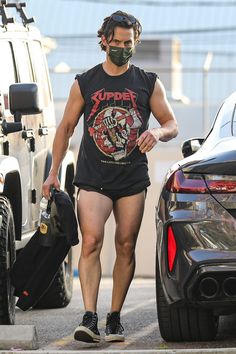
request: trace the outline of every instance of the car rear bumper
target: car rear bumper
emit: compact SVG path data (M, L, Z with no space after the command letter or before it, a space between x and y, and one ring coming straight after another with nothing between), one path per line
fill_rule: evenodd
M184 290L185 298L187 302L194 303L205 307L212 308L219 311L223 309L235 307L236 310L236 263L222 263L215 265L202 265L197 268L190 277L188 282L184 286Z
M174 220L163 225L159 225L159 233L157 241L157 250L161 280L168 303L177 306L185 304L189 304L212 309L219 314L226 314L227 311L236 312L236 241L233 240L233 235L228 234L223 231L219 239L210 232L214 229L215 222L202 220L191 224L186 222ZM167 258L168 247L167 246L167 227L171 225L176 239L177 247L176 257L173 271L169 273ZM215 237L215 241L213 243L213 237Z

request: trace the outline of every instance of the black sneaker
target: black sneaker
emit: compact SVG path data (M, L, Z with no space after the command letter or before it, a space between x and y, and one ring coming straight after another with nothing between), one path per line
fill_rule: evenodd
M125 339L124 335L123 333L124 329L120 322L120 313L118 312L107 313L107 318L105 334L105 340L108 342L113 342L124 341Z
M83 317L83 319L80 325L75 329L74 334L74 339L80 341L90 343L95 342L99 342L100 340L100 334L98 330L97 325L98 320L97 313L94 313L90 311L86 311Z

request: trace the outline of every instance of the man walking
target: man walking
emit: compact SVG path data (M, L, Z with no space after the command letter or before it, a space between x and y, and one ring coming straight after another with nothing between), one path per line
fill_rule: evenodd
M115 241L116 257L113 272L113 286L111 307L107 317L105 341L124 341L123 327L120 322L120 312L135 271L135 248L143 214L147 187L150 185L146 155L159 141L167 141L177 136L177 124L173 113L166 98L164 87L155 73L149 73L133 65L129 61L140 38L141 26L136 18L120 10L105 18L98 32L101 48L106 54L105 61L77 77L72 86L62 121L57 130L53 145L53 157L51 171L43 186L43 195L49 199L50 187L59 188L58 171L69 144L69 140L82 114L84 115L84 132L79 153L74 184L79 187L78 208L78 215L82 238L82 248L79 263L79 273L85 311L81 324L75 329L74 336L76 340L87 342L99 342L100 334L97 325L97 300L101 273L100 254L103 242L105 223L113 210L116 223ZM161 126L154 129L147 129L151 111Z

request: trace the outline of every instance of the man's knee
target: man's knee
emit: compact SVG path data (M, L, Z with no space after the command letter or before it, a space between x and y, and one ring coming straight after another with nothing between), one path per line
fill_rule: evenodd
M116 241L116 248L117 256L120 256L128 259L132 259L134 257L135 251L135 242L134 242L127 240L121 241L123 240L118 240L120 241Z
M87 257L91 255L92 254L100 253L102 245L102 242L101 237L98 237L90 235L83 236L82 247L82 255L85 257Z

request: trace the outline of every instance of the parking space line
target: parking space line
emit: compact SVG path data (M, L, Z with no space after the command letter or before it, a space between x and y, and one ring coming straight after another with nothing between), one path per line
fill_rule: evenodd
M150 334L155 330L158 330L159 327L157 319L154 323L152 323L148 326L146 326L143 330L143 328L138 331L137 330L134 334L133 332L131 339L127 342L127 346L126 347L131 344L138 340L138 339L146 336Z
M120 348L125 349L134 343L141 338L142 338L152 333L153 331L158 329L158 323L157 321L153 323L152 323L148 326L137 331L130 336L125 342L121 343L114 343L111 348L114 349L122 349Z
M156 298L152 298L148 300L146 300L132 307L122 310L121 315L122 313L122 317L123 316L140 308L145 307L148 305L155 303L156 303Z
M58 349L64 347L70 343L70 342L74 341L73 334L69 334L71 335L61 338L60 339L50 343L46 346L41 349L45 350L51 350ZM156 300L155 298L151 298L151 299L144 301L136 305L123 310L122 312L122 316L124 316L131 312L136 311L136 310L147 306L156 302ZM106 318L102 318L98 323L98 327L104 327L106 322ZM150 326L149 326L145 329L147 330Z
M56 350L62 348L66 346L74 340L73 334L69 334L71 335L61 338L60 339L50 343L47 345L41 348L43 350Z

